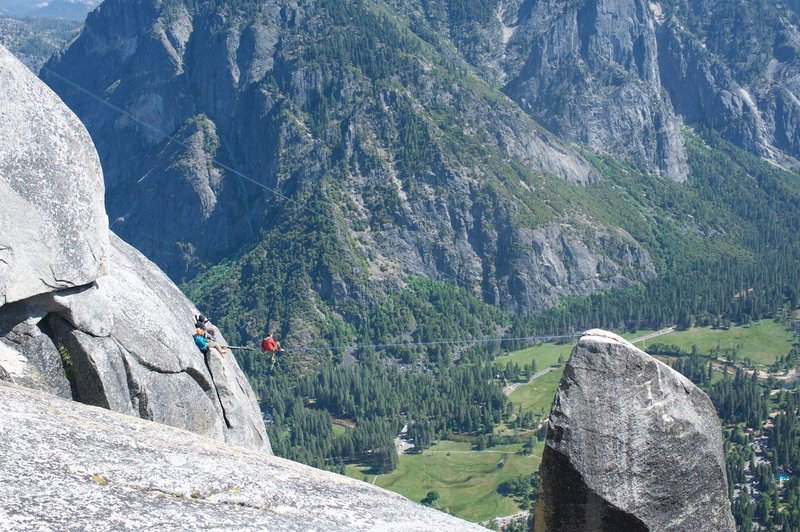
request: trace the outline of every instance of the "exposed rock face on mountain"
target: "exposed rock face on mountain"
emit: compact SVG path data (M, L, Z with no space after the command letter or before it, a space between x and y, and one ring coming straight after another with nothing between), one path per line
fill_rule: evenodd
M765 154L766 127L752 96L732 78L730 70L710 53L699 40L676 24L660 26L659 33L660 63L664 79L664 86L669 92L676 110L690 123L710 126L712 122L722 131L728 139L753 152Z
M710 399L686 378L614 334L593 329L583 336L573 351L558 389L548 423L548 434L541 467L540 495L537 501L535 530L541 531L594 530L676 530L733 531L735 527L727 495L727 484L720 423Z
M233 447L191 433L89 406L73 404L35 391L0 383L0 416L2 420L0 464L0 521L14 530L40 530L44 528L63 528L65 523L76 529L111 530L152 528L159 529L207 529L310 530L465 531L486 529L421 505L366 483L261 453Z
M401 290L410 275L422 275L460 284L485 302L524 312L550 307L558 297L628 286L653 277L655 269L648 253L628 234L572 206L566 213L561 200L571 195L570 188L594 182L598 175L585 159L535 122L510 99L477 77L450 47L440 47L415 35L405 19L388 17L384 8L371 2L272 2L254 7L237 2L200 3L108 0L88 17L84 31L64 52L53 58L41 75L82 118L95 140L106 175L108 205L112 228L176 279L191 277L202 266L226 257L234 260L226 291L252 277L282 278L255 249L261 244L284 262L284 269L304 275L304 279L281 281L298 288L292 301L270 311L272 322L297 323L299 318L276 313L313 307L303 319L361 314L389 292ZM50 72L57 72L126 111L121 114L100 104ZM531 261L542 271L551 268L535 260L541 246L549 247L554 270L528 274ZM327 228L331 234L301 244L298 235L314 235ZM337 255L329 261L324 252L333 248ZM374 57L363 50L381 50Z
M0 280L4 297L0 305L0 379L192 431L241 446L271 452L255 396L232 355L222 356L212 349L206 357L194 346L191 336L196 308L156 266L108 231L103 203L103 182L96 153L83 126L50 90L4 49L0 48L0 147L0 185L5 203L0 212L0 238L5 239Z
M688 123L717 130L727 139L748 150L778 162L796 165L795 159L800 157L800 131L797 126L800 112L800 22L791 2L762 3L756 8L752 3L739 0L723 3L707 1L685 2L675 0L652 4L659 14L657 28L660 66L664 83L676 110Z
M698 128L715 130L740 147L783 164L796 165L800 135L797 125L799 95L800 13L794 0L768 2L695 0L590 0L578 2L501 0L466 6L458 4L399 2L409 17L434 31L448 34L465 58L479 69L484 78L500 85L524 109L557 135L598 150L629 158L647 170L681 180L687 177L686 157L679 132L681 122Z
M689 171L678 122L668 98L661 87L654 19L646 0L596 0L565 4L560 1L541 0L522 12L512 43L529 53L522 69L504 88L523 108L549 129L562 138L585 145L593 150L626 155L644 165L650 171L681 182L686 179Z
M632 278L643 282L655 276L656 272L646 252L638 246L633 238L622 230L615 231L597 230L591 240L578 238L562 227L553 224L534 230L520 230L515 237L531 243L531 251L518 261L522 269L511 283L511 290L515 292L520 303L516 310L534 309L540 311L554 304L561 298L572 294L589 295L609 286L627 286ZM533 293L536 286L541 287L538 292Z
M575 2L503 0L470 4L387 0L385 7L401 15L391 23L362 6L332 9L325 3L309 6L286 0L246 13L226 1L206 11L185 3L109 1L90 16L82 36L48 66L131 113L128 117L97 105L91 98L45 72L44 77L80 115L95 138L107 173L112 227L177 279L190 274L192 261L215 261L219 250L230 252L255 242L264 226L283 214L280 200L211 163L214 157L284 195L323 189L326 197L336 193L320 176L336 175L355 202L370 207L378 195L388 205L394 182L402 208L392 214L390 226L411 244L399 254L369 234L359 235L372 255L397 264L401 254L415 273L441 272L497 294L505 305L527 306L505 292L504 271L519 271L519 264L490 255L502 246L459 233L462 219L470 230L498 220L470 220L469 212L480 208L473 200L450 206L450 220L431 219L427 184L439 198L483 194L488 164L465 160L475 143L499 156L518 158L527 169L582 183L593 179L591 169L578 156L519 116L522 109L565 140L632 161L648 171L682 181L689 174L680 131L680 122L716 130L746 149L785 163L799 153L796 13L782 1L764 7L775 24L763 24L747 2L600 0ZM513 98L518 107L508 106L488 85L476 92L470 84L440 77L463 68L465 59L477 67L476 71ZM414 214L433 230L448 234L436 251L422 238L418 219L407 221ZM454 109L465 135L438 125ZM376 58L366 60L338 47L381 49ZM184 144L169 143L157 132L130 119L141 119ZM388 91L383 83L393 78L406 90ZM363 216L348 213L354 221L375 224ZM525 191L502 191L524 201ZM413 65L394 61L401 55L414 59ZM179 223L167 223L165 212L176 215ZM343 11L362 9L345 21ZM405 122L421 135L412 139ZM532 293L548 286L525 285ZM170 209L148 208L167 202ZM402 163L413 155L411 168Z

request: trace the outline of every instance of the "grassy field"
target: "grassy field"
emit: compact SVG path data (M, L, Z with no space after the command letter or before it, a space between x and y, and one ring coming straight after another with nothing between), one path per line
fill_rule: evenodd
M548 343L498 356L493 363L498 366L505 366L509 361L516 363L521 366L531 363L532 360L536 360L537 368L540 371L557 362L560 355L565 362L569 358L572 348L575 346L576 340L566 344L558 344Z
M651 339L636 345L646 351L648 346L654 343L675 344L687 351L691 351L692 345L696 345L700 354L708 354L717 347L721 349L732 348L739 349L739 359L749 358L756 364L769 365L778 358L787 354L796 338L792 331L786 331L782 325L771 320L762 320L746 326L738 326L727 329L695 328L684 331L677 331Z
M347 466L346 474L352 478L363 479L420 503L430 490L440 493L438 508L469 521L482 522L495 517L514 514L519 510L513 500L497 493L497 485L516 476L529 474L538 470L543 443L537 443L533 455L525 456L518 453L522 445L497 446L481 452L472 451L472 445L442 440L421 454L400 455L398 468L389 475L368 475L364 467ZM498 465L504 458L503 467Z
M515 413L520 405L523 411L530 411L538 415L547 416L559 382L564 371L563 366L542 376L527 384L519 386L509 397L514 405L514 411Z

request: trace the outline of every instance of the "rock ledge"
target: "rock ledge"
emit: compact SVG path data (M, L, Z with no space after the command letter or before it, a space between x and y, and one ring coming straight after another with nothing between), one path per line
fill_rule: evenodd
M113 530L157 529L292 530L454 530L485 530L478 526L428 508L367 483L312 468L260 452L234 447L193 433L90 406L62 400L51 395L10 384L0 383L0 449L0 526L16 530L70 529Z

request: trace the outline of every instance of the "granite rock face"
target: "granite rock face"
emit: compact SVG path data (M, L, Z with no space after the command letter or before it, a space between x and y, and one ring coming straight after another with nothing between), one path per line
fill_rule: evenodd
M73 529L112 530L128 529L305 530L465 531L486 529L421 505L367 483L250 450L228 446L216 440L90 406L67 402L46 394L0 382L0 448L0 522L14 530Z
M103 180L95 150L83 126L43 84L5 50L0 47L0 95L4 96L0 114L0 181L4 202L0 212L0 284L0 380L6 381L192 431L237 445L272 453L257 401L233 354L221 355L215 349L203 356L191 338L196 308L155 265L108 230L103 201Z
M104 190L103 176L98 157L86 130L78 119L47 86L42 83L4 48L0 47L0 139L0 194L3 204L0 214L0 305L55 290L88 284L106 272L109 249L108 222L103 204Z
M99 278L95 287L60 297L59 306L65 310L48 315L46 322L55 343L66 347L71 359L77 397L80 401L182 428L242 446L270 450L256 398L231 353L223 356L213 349L205 357L196 347L191 337L193 315L197 313L193 306L170 280L154 265L134 249L112 234L112 250L109 275ZM107 321L104 331L97 326Z
M678 121L666 93L662 90L658 64L658 51L654 19L646 0L597 0L565 3L559 0L542 0L520 8L518 26L514 37L528 53L523 67L503 89L524 109L561 138L582 144L593 150L626 156L636 161L649 171L679 181L687 179L689 170Z
M616 156L625 156L646 170L681 180L687 175L686 155L681 142L679 127L684 124L703 131L712 130L738 146L780 164L796 167L800 152L800 131L797 126L800 113L800 11L797 0L778 0L756 6L746 0L583 0L570 2L545 0L503 0L466 11L458 5L461 16L443 27L440 3L428 2L424 8L408 9L410 17L421 11L437 31L448 32L464 57L490 82L499 84L521 107L561 137Z
M736 1L723 3L701 0L687 4L688 10L679 10L660 18L657 28L660 67L664 86L677 112L690 124L718 131L724 138L749 151L779 163L796 167L800 152L800 130L797 125L800 113L800 75L797 64L800 53L800 19L792 2L775 2L763 13L746 2ZM715 20L718 27L711 36L703 36L696 26L698 20Z
M543 456L539 497L537 501L535 529L539 531L597 530L664 530L733 531L735 527L729 504L720 423L710 399L686 378L614 334L595 329L586 333L573 351L558 389L549 419L547 440Z
M518 258L518 274L509 280L510 291L516 294L516 299L519 303L518 311L530 308L541 311L553 305L561 298L572 294L589 295L608 286L624 287L655 278L656 272L648 252L623 230L614 231L600 227L588 234L576 235L566 227L555 224L549 224L535 230L519 230L516 234L517 240L528 244L530 250ZM541 287L534 291L533 286Z

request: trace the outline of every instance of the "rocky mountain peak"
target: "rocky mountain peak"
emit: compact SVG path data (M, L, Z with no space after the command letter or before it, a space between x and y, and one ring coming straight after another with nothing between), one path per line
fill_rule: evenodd
M536 507L536 531L593 530L735 530L727 493L727 484L720 423L710 399L689 380L613 333L596 329L585 333L573 351L558 388L548 422L548 434L541 467L540 495Z

